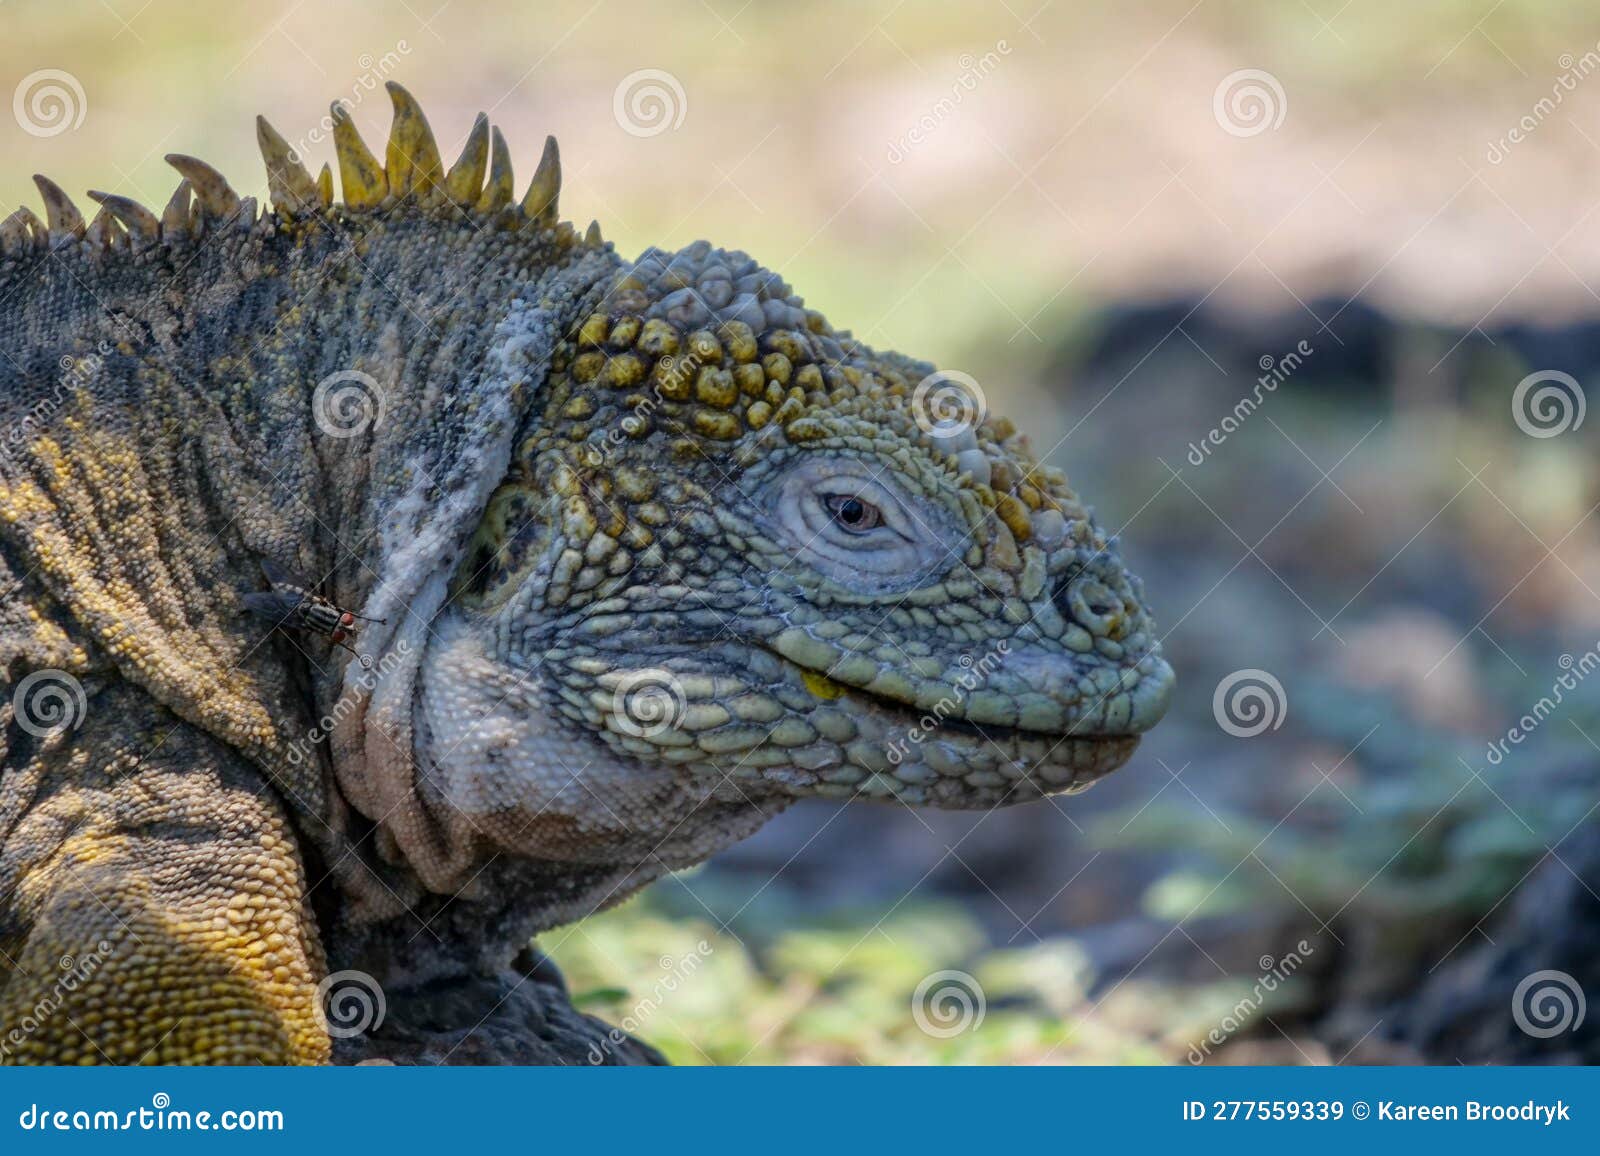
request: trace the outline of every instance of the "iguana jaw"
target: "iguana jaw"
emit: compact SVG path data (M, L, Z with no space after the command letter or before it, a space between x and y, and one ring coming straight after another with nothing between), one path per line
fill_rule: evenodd
M955 696L929 710L837 682L818 672L790 664L808 689L853 719L862 739L875 739L881 757L859 743L847 753L847 765L821 777L811 791L822 796L891 798L910 804L959 809L985 809L1062 793L1076 793L1127 762L1140 742L1138 734L1063 734L995 723L976 723L963 716Z
M1069 731L1047 730L995 720L973 710L974 692L957 685L931 703L916 703L837 680L826 673L784 659L785 670L830 710L846 712L854 721L860 738L846 750L846 766L825 776L812 790L825 795L892 797L908 803L976 810L1084 788L1127 762L1139 744L1139 732L1152 727L1166 709L1172 682L1171 671L1160 660L1144 679L1125 732L1097 729L1098 712L1089 708ZM879 757L864 741L874 741L882 752ZM1025 720L1029 709L1024 705L1015 713Z
M845 683L836 672L804 664L782 655L776 647L737 640L698 646L592 647L569 640L560 669L545 668L556 685L557 707L579 731L597 735L615 753L638 765L640 777L662 766L678 774L691 791L717 791L756 798L777 795L895 799L912 804L971 809L1011 804L1081 788L1126 762L1139 742L1135 728L1152 726L1168 700L1172 675L1158 656L1147 662L1134 692L1139 702L1109 716L1122 720L1121 729L1107 727L1108 712L1094 701L1071 715L1071 722L1058 721L1049 729L1029 725L1045 716L1044 695L1012 698L1011 719L1002 718L1000 700L1041 661L1071 678L1070 662L1020 647L1013 655L1014 670L988 684L922 681L920 701ZM1065 721L1068 712L1057 703L1052 718Z

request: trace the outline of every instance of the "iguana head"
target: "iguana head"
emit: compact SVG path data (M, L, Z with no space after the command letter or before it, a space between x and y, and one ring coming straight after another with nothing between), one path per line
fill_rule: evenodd
M515 672L537 678L547 705L618 760L670 767L720 793L863 796L950 807L987 807L1080 788L1123 763L1166 709L1173 685L1140 586L1059 471L1039 464L1009 422L988 417L974 379L864 346L803 305L786 284L747 256L699 243L675 254L652 249L621 274L597 311L577 320L554 360L543 409L516 450L511 475L495 494L458 578L457 604L486 696Z

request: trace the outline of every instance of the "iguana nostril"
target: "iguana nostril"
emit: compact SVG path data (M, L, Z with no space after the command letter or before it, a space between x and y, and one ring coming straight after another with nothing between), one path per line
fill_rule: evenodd
M1056 600L1058 607L1074 621L1095 636L1117 639L1123 635L1130 615L1130 606L1120 593L1099 578L1087 573L1081 573L1068 583L1064 590L1058 591Z

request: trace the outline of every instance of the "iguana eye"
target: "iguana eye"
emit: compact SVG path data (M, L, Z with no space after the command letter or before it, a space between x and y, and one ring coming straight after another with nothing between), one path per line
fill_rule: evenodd
M911 589L949 568L952 558L959 559L966 542L961 516L939 492L919 488L900 477L897 464L840 452L810 450L787 461L752 492L763 530L798 563L803 563L844 589L863 594L878 594Z
M882 512L875 506L853 495L845 494L824 494L823 503L833 520L848 532L862 534L883 524Z

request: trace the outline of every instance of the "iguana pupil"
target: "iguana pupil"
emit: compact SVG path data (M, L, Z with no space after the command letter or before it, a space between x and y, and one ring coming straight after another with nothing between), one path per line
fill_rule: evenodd
M828 499L829 508L834 512L836 520L848 528L860 532L870 529L878 525L881 516L876 508L867 505L856 498L836 495L831 495Z

